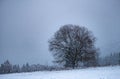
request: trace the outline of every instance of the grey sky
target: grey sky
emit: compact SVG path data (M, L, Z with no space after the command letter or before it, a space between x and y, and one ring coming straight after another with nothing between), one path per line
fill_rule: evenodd
M7 59L8 59L14 64L22 64L28 62L32 64L35 63L46 64L50 64L53 59L51 54L48 49L48 41L59 28L61 26L67 24L75 24L85 26L90 30L92 31L94 35L97 39L96 46L99 47L102 55L107 54L111 52L118 51L120 51L119 46L120 48L120 35L119 37L120 31L120 1L118 0L0 0L0 63L2 63Z

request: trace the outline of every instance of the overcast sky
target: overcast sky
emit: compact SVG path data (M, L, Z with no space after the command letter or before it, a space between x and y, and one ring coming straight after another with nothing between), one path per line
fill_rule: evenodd
M16 64L22 64L28 62L31 64L35 64L37 63L42 64L46 64L44 65L50 64L53 59L51 52L49 52L48 47L48 41L59 28L63 25L68 24L72 24L81 25L86 27L93 32L94 36L97 38L96 45L100 49L101 55L108 54L112 52L115 52L120 51L120 1L118 0L0 0L0 63L2 63L7 59L11 61L11 63Z

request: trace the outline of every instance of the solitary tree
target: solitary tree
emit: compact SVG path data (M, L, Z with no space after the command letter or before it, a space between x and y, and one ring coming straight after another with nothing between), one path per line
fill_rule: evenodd
M55 59L54 63L55 62L56 62L60 64L64 64L62 65L66 67L71 67L73 68L78 67L80 63L84 63L84 65L89 65L89 62L94 63L92 64L93 66L96 62L96 49L94 45L95 41L95 38L91 32L87 28L78 26L79 25L74 25L68 24L70 25L65 25L60 28L54 35L54 37L49 40L49 50L53 52L53 55Z

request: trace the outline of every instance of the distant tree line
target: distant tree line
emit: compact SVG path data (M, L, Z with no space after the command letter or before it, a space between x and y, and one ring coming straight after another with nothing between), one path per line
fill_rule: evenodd
M116 52L112 53L104 57L100 57L99 60L99 66L105 66L116 65L120 65L120 52Z
M23 64L24 65L20 67L19 65L13 65L8 61L10 60L6 60L2 65L1 63L0 70L0 74L14 73L27 72L41 71L47 71L45 70L49 71L56 70L61 70L62 68L55 66L51 66L45 65L35 64L29 65L29 63Z
M29 65L29 63L24 64L20 67L19 65L13 65L8 61L10 60L6 60L5 62L0 65L0 74L15 73L28 72L43 71L47 71L60 70L71 69L69 68L57 66L53 65L55 66L51 66L45 65L35 64ZM96 60L97 64L96 66L107 66L120 65L120 52L115 52L117 53L112 53L104 57L98 57L97 62ZM81 65L77 68L82 67L94 66L90 64L94 64L90 62L89 61L89 65L87 62L87 66L81 66Z

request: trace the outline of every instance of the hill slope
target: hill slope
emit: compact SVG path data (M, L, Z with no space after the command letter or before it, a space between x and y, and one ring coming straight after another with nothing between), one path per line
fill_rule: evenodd
M120 79L120 66L112 66L114 67L110 66L112 67L104 67L90 68L74 70L70 70L56 71L42 71L36 72L24 73L20 73L6 74L0 75L0 79Z

